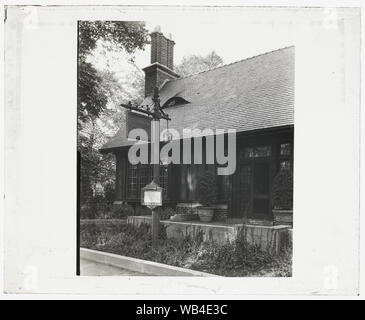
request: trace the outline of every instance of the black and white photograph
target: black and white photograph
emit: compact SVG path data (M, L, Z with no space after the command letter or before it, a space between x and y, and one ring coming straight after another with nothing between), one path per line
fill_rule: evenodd
M241 60L225 63L228 58L220 55L222 43L219 35L211 45L213 50L207 53L191 46L183 48L172 33L164 33L160 25L149 30L144 22L108 21L79 21L78 98L78 150L80 157L80 201L81 275L109 275L204 276L214 275L247 277L252 276L291 277L293 220L294 76L295 46L274 49L246 58L243 51ZM185 43L198 41L197 37L207 38L207 34L193 34L184 32L184 26L174 26ZM136 54L144 61L150 58L147 65L140 69ZM227 42L234 48L237 40L232 36ZM178 51L182 57L180 61L174 57ZM229 26L218 34L229 33Z
M361 28L362 6L282 6L278 4L226 5L217 1L217 5L170 4L166 5L4 5L4 215L0 221L3 226L3 292L10 297L18 294L104 296L174 299L198 299L303 296L356 296L360 295L361 246L361 177L363 134L361 104ZM135 315L153 315L145 304L133 311ZM181 307L171 306L170 315Z

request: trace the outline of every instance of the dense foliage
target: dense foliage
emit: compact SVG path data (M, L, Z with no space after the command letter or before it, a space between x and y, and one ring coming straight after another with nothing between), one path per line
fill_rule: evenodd
M274 209L278 209L293 210L293 175L291 169L281 169L275 177L273 183L273 192L272 190L273 198L273 203Z
M190 55L184 56L180 64L179 64L174 67L176 72L182 77L190 76L190 75L205 71L207 71L220 66L223 65L223 59L214 51L204 57L199 55Z
M81 21L79 24L79 70L78 93L78 101L79 115L83 120L87 117L94 119L99 116L106 106L108 97L105 89L102 85L102 79L93 65L87 62L87 58L96 48L99 41L108 50L119 50L131 54L131 59L133 59L133 53L138 49L143 49L148 42L148 32L143 23L139 22L111 21Z
M208 206L214 203L214 202L217 198L218 191L217 187L216 176L212 171L208 170L205 170L200 176L198 182L198 201L203 205Z
M105 185L104 191L104 195L95 195L91 198L94 200L87 202L87 206L83 205L81 208L81 220L86 219L125 219L129 216L147 216L151 215L151 210L148 208L139 204L132 205L125 203L124 204L112 205L115 199L114 195L115 191L113 182ZM161 221L166 220L170 220L170 217L175 215L176 211L172 207L168 206L164 206L157 209L159 213L159 217Z
M115 160L112 154L103 155L98 151L102 146L118 129L124 118L124 111L118 106L124 101L135 101L141 98L140 94L143 89L142 72L136 68L132 69L127 73L122 73L117 77L113 71L98 68L95 63L105 58L108 64L114 63L107 60L112 56L110 52L117 51L119 55L127 55L132 62L135 50L142 49L148 42L148 32L143 23L139 22L105 21L80 21L79 25L78 96L78 149L81 160L81 190L80 199L83 218L92 218L100 216L100 211L109 211L114 194Z
M89 53L96 48L96 45L99 40L102 40L108 48L108 49L113 50L114 48L124 50L131 55L138 49L143 49L146 43L148 43L148 32L143 22L123 21L79 21L79 47L80 55L83 56Z
M275 256L267 251L261 251L257 246L249 245L242 236L234 242L221 244L213 242L203 242L201 237L197 235L196 239L186 238L182 240L172 239L166 239L166 232L164 228L160 228L160 239L157 247L152 248L151 241L151 231L149 225L144 224L139 227L135 227L128 224L116 227L111 227L91 225L85 225L81 226L81 246L89 248L146 260L153 261L215 274L226 276L260 276L287 277L291 276L291 248L289 247L279 255Z

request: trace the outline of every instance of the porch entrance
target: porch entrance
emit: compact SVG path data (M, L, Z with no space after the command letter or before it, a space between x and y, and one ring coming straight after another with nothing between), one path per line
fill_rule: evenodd
M271 148L267 146L267 149L262 149L257 152L246 153L244 157L241 157L237 164L236 172L233 177L233 184L231 210L231 217L234 219L240 219L244 218L256 220L271 221L272 219L271 206L271 186L273 167L271 157Z

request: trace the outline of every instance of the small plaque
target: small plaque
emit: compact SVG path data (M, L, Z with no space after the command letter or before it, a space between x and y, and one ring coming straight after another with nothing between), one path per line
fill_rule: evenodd
M160 190L155 191L151 190L145 190L144 194L144 198L143 201L145 205L161 206L162 204L162 194Z
M162 206L162 188L160 187L152 181L152 182L142 189L142 191L141 204L148 207L148 208L153 209L158 206Z

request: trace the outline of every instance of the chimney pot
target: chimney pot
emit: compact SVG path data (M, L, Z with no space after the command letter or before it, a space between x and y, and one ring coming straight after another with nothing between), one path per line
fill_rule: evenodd
M151 64L157 62L167 67L173 71L173 52L174 42L170 33L169 37L165 37L162 33L158 31L151 32ZM155 30L159 29L156 26Z
M156 25L153 32L156 32L161 33L161 26L160 25Z
M149 95L153 93L153 89L155 86L160 87L165 80L170 80L175 79L179 77L173 70L173 48L175 44L170 33L167 38L160 32L161 30L160 26L156 26L154 30L151 34L151 65L143 69L145 73L145 96Z

